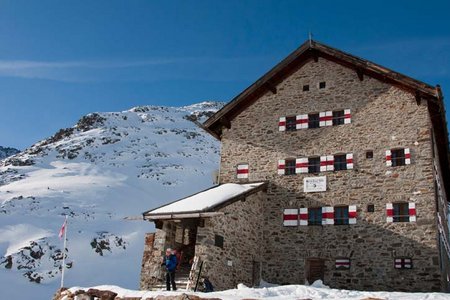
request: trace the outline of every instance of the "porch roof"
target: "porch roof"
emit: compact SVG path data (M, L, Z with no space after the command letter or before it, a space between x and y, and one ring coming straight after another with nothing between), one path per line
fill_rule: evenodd
M165 205L145 212L143 214L144 219L148 220L167 219L190 217L202 217L213 216L215 211L234 202L242 199L265 188L268 183L266 182L257 182L253 183L241 184L230 183L222 184L208 189Z

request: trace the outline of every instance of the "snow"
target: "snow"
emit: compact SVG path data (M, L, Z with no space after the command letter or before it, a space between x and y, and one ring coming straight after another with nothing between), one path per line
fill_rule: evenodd
M250 288L240 283L236 289L209 293L199 293L180 291L175 292L161 291L136 291L124 289L117 286L107 285L92 287L96 289L113 291L118 294L118 297L135 297L144 299L151 298L155 298L159 295L172 296L184 293L195 295L206 298L217 298L225 300L250 299L292 300L307 299L317 300L328 299L353 300L358 300L365 299L370 297L379 299L394 300L450 300L450 294L440 293L415 293L393 292L372 292L348 290L334 289L329 288L320 281L316 281L311 286L301 285L291 285L279 286L265 283L264 287L256 288ZM72 293L81 289L87 291L89 287L73 287L68 290ZM66 296L64 300L69 298Z
M264 182L258 182L260 183L242 184L226 183L182 199L156 209L147 212L146 215L170 213L180 213L205 211L210 208L227 201L227 200L245 193L264 184Z

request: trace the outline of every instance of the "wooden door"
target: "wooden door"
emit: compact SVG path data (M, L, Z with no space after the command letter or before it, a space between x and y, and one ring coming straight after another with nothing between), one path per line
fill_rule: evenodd
M311 284L315 281L321 279L323 282L324 278L324 260L319 258L309 258L311 259L307 259L305 272L306 274L306 278L309 284Z

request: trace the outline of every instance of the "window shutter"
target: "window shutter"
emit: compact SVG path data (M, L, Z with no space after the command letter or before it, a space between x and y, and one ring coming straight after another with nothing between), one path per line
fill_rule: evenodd
M409 204L409 222L416 222L416 210L415 203L411 202Z
M389 223L393 222L393 204L391 203L387 203L386 206L386 221Z
M308 158L299 158L297 159L296 160L296 173L308 173Z
M324 172L327 171L327 156L321 156L320 159L320 172Z
M284 175L285 173L285 161L283 158L282 160L278 160L278 175Z
M404 151L405 160L405 164L407 165L411 164L411 159L410 150L409 148L405 148Z
M392 166L391 154L391 150L386 150L386 156L385 154L386 160L386 166L390 167L391 166Z
M296 118L296 129L307 129L308 127L308 115L303 114L301 115L297 115Z
M319 115L319 127L332 126L333 121L332 120L333 116L333 112L331 111L328 111L324 112L320 112Z
M349 224L356 224L357 218L357 209L356 205L351 205L348 207L349 213Z
M279 131L285 131L286 129L286 117L280 117L279 120Z
M307 226L308 224L308 208L300 208L300 214L299 212L300 220L300 225L303 226Z
M327 168L326 166L327 171L334 171L334 157L332 154L331 156L327 156Z
M346 161L347 165L346 163L347 170L349 169L353 169L354 164L353 163L353 155L352 153L348 153L347 155L346 153Z
M299 219L298 209L284 209L283 218L283 226L298 226L298 217Z
M349 109L345 109L344 112L344 124L350 124L351 122L351 110Z
M335 260L335 268L338 270L343 270L350 269L350 259L346 258L340 258Z
M244 179L248 178L249 174L249 165L247 164L239 164L237 167L237 178L240 179Z
M334 223L334 207L322 207L322 225L333 225Z

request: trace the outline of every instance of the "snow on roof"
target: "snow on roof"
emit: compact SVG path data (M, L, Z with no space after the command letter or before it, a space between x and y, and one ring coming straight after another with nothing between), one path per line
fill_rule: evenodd
M187 197L150 211L144 213L146 216L151 215L188 213L205 211L238 196L249 192L262 186L266 182L257 182L259 183L240 184L228 183L220 185Z

